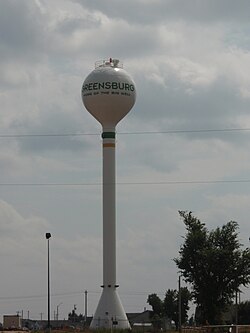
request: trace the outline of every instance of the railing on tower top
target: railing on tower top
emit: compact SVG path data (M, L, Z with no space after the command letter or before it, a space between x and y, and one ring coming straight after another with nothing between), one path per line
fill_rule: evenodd
M100 60L95 62L95 68L102 67L108 67L123 68L123 63L118 60L119 59L113 59L111 58L107 60Z

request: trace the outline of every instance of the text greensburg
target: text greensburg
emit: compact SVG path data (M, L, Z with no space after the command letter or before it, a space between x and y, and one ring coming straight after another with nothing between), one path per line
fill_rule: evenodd
M120 90L132 92L136 89L135 88L133 84L132 84L121 82L113 82L108 81L104 82L92 82L84 84L82 88L82 92L100 90L104 89L111 90L109 89L116 90Z

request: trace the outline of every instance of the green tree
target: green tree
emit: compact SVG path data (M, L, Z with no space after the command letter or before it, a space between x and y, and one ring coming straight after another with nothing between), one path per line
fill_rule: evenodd
M72 322L80 322L84 320L84 317L80 312L79 316L76 312L76 308L74 306L74 308L68 315L68 320Z
M177 290L169 289L165 292L165 297L163 301L155 293L148 296L147 302L151 305L153 313L152 314L151 320L154 326L158 328L162 327L163 319L168 318L175 322L176 329L178 328L179 314L179 308L178 303L179 297L179 293ZM191 299L191 295L187 288L181 288L181 311L182 317L181 315L182 324L186 322L189 316L187 315L189 308L188 304Z
M243 301L245 302L240 302L238 305L238 324L243 325L249 325L250 323L250 315L249 317L250 309L250 301Z
M165 295L164 302L163 300L164 307L164 311L167 317L175 322L176 329L178 328L179 318L179 292L176 290L168 289ZM187 322L188 318L189 302L191 299L191 294L186 287L183 288L181 288L181 324L183 324Z
M192 297L191 293L190 292L187 287L183 287L182 289L181 287L181 324L185 324L188 320L188 312L190 307L189 306L189 301L191 301Z
M192 285L192 294L197 305L198 311L200 315L197 319L202 324L208 322L211 324L221 323L223 313L231 302L236 291L239 291L240 285L246 286L250 281L250 251L247 247L244 251L238 239L238 226L237 222L231 221L221 227L209 232L203 223L189 212L180 211L179 213L186 227L187 232L184 238L184 243L181 247L179 253L179 257L174 259L177 265L186 281Z
M178 327L178 294L177 290L169 289L166 292L164 300L164 312L165 312L167 317L175 322L176 330Z
M150 294L148 297L147 302L152 308L154 314L156 314L160 317L162 317L163 313L163 304L162 300L158 297L158 295L154 293L155 294Z
M158 295L154 293L155 294L150 294L148 297L147 302L152 308L153 314L152 312L151 319L152 324L155 328L159 328L158 329L162 327L163 309L163 304L162 300L158 297Z

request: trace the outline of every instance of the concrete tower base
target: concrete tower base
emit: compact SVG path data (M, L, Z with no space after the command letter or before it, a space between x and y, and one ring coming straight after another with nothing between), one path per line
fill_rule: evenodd
M116 288L108 287L104 288L100 300L90 326L91 329L107 328L109 329L113 328L124 329L129 329L131 328L125 312L122 305L118 294Z

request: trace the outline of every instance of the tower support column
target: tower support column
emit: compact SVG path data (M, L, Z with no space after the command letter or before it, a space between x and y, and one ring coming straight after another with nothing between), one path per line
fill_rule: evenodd
M115 129L109 132L103 131L102 135L103 143L102 142L103 148L103 285L108 288L116 286L116 206L116 181L115 158Z
M130 328L130 325L124 310L117 291L116 274L116 192L116 182L115 159L115 128L107 130L104 128L102 133L103 157L103 286L102 284L103 289L101 297L95 313L91 323L90 328L114 328L125 329Z

